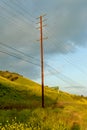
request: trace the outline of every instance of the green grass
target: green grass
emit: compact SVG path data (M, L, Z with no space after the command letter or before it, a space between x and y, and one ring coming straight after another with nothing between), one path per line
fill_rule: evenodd
M87 98L83 96L68 94L70 93L60 91L58 95L57 89L53 88L45 87L45 107L43 110L41 107L41 87L39 84L32 81L16 73L11 73L7 71L0 71L0 129L3 130L50 130L86 130L87 128Z
M41 86L39 84L27 79L22 76L18 75L14 73L11 73L7 71L8 72L1 72L0 81L0 109L11 109L15 108L19 109L28 108L32 108L41 107ZM47 88L45 88L45 95L46 105L48 105L48 106L54 102L56 100L57 94L56 90L51 89ZM11 77L14 77L17 76L19 77L15 80L11 80ZM53 93L53 97L51 96ZM9 76L10 74L11 76ZM8 78L10 77L10 79Z
M63 130L86 130L87 126L85 120L83 123L82 120L84 119L80 119L79 114L79 112L73 111L66 112L65 110L61 110L61 108L56 108L52 109L50 106L49 108L41 109L43 108L29 109L24 109L20 111L14 110L16 109L12 110L9 110L5 111L1 110L0 113L1 111L0 117L2 117L1 128L3 127L7 130L13 130L13 129L9 129L9 125L11 128L15 128L15 129L19 127L20 127L21 130L23 126L23 130L28 130L26 129L33 130ZM87 113L85 113L86 115L87 117ZM2 116L3 115L5 116Z

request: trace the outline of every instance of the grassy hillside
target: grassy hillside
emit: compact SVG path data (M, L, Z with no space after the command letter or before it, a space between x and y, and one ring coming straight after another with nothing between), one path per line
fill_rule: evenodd
M0 109L10 109L14 108L21 109L25 108L40 107L41 105L41 86L39 84L32 81L20 75L15 73L11 73L7 71L3 72L4 71L0 71L0 91L1 89L0 94ZM48 105L53 102L55 102L55 101L57 97L57 91L52 89L50 89L47 87L45 87L45 96L46 104ZM51 95L53 94L54 96Z
M41 86L38 84L18 74L9 72L7 71L0 71L0 102L0 109L11 109L15 108L20 109L26 108L41 107ZM78 96L71 95L67 93L60 91L60 92L58 95L57 89L53 88L45 87L45 102L46 106L53 105L58 105L63 106L65 104L75 103L80 102L82 103L86 101L85 98ZM77 100L78 99L80 100Z
M14 130L12 129L19 130L21 129L26 130L86 130L87 128L87 98L83 96L73 95L66 92L63 92L61 91L58 93L57 89L53 88L45 87L45 107L43 110L41 107L41 87L39 84L32 81L16 73L12 73L7 71L0 71L0 123L0 129L3 130Z

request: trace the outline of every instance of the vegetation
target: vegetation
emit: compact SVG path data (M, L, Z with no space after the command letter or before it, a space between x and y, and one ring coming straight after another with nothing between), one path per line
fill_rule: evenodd
M41 89L40 85L28 79L27 79L20 75L16 73L11 73L7 71L0 71L0 130L86 130L87 128L87 111L86 113L87 107L87 98L82 95L81 96L69 94L65 92L59 91L59 93L58 94L58 89L54 88L45 87L45 107L43 110L41 107Z

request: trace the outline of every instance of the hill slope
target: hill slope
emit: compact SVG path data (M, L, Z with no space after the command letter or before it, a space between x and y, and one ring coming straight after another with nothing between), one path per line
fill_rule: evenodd
M16 127L22 127L21 125L14 122L14 123L11 122L13 118L14 119L16 117L17 122L24 122L24 124L22 124L25 130L25 122L27 123L26 127L34 129L35 128L38 130L38 128L39 126L42 130L50 128L49 129L51 130L52 128L58 130L56 129L62 130L64 129L69 130L73 129L72 130L79 128L81 128L81 130L86 130L87 126L87 98L82 96L74 95L64 92L60 91L58 94L57 88L53 88L45 87L45 109L41 109L41 86L38 84L18 74L9 72L7 71L0 71L0 117L0 122L2 122L2 130L3 128L3 124L6 123L7 120L9 120L10 124L10 126L8 122L7 128L4 129L9 129L9 125L10 127L14 127L16 130ZM13 110L8 110L11 109ZM22 111L17 111L20 110Z
M19 109L32 107L32 103L34 106L34 107L38 105L36 104L39 104L40 100L40 92L41 90L40 85L30 80L29 80L18 74L9 72L7 71L0 71L0 109L10 109L15 108Z
M0 109L9 109L18 108L16 109L31 108L40 107L41 105L41 86L39 84L32 81L16 73L12 73L7 71L0 71ZM46 106L53 105L59 107L65 107L63 106L67 104L67 105L75 103L87 103L87 101L84 97L73 95L71 95L67 93L60 91L59 95L57 91L57 90L53 88L45 87L45 104Z
M0 109L10 109L15 108L19 109L35 107L40 107L41 105L41 86L39 84L32 81L18 74L9 72L7 71L0 71ZM57 92L56 90L50 89L47 87L45 87L45 98L46 102L48 105L52 102L54 102L57 96ZM52 94L54 95L52 98Z

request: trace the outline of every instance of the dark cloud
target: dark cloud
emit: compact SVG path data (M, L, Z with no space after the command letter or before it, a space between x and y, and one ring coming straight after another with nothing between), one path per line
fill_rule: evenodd
M84 3L87 1L71 1L66 0L58 1L53 1L49 6L46 0L44 1L36 0L38 1L33 1L33 7L34 7L38 8L37 11L37 12L41 12L38 10L41 10L37 7L41 6L43 9L48 8L48 15L47 13L48 21L48 30L46 36L47 34L49 38L47 41L47 46L46 44L44 45L46 49L45 49L47 53L51 52L56 53L66 53L71 52L74 48L75 50L75 45L78 46L80 45L83 46L86 44L87 36L86 38L87 30L86 32L87 28L87 4ZM39 31L35 30L35 26L33 26L29 21L29 24L27 23L25 17L19 15L19 18L18 16L14 18L15 20L15 24L9 23L7 20L7 24L3 23L1 23L3 26L2 30L1 37L0 36L1 41L5 42L9 44L9 43L20 48L20 46L26 50L26 46L31 54L35 53L35 55L38 54L39 47L35 42L39 37ZM74 43L72 47L72 42L73 42ZM46 33L44 30L44 34ZM71 42L67 42L70 41L72 41ZM46 4L46 8L45 6Z
M48 36L48 40L44 41L44 48L45 54L46 56L50 54L63 54L72 53L76 51L76 47L78 46L82 46L83 47L87 45L87 1L85 0L59 0L61 1L56 0L52 1L48 0L42 0L44 1L38 0L33 0L30 5L33 7L29 7L32 12L32 16L35 18L40 15L44 10L47 14L46 18L48 18L47 22L48 26L44 29L44 36ZM40 47L39 42L35 42L39 37L39 30L36 30L36 25L29 19L30 17L31 16L27 17L25 12L21 15L15 11L17 7L13 5L15 8L11 8L7 9L7 11L1 8L0 11L0 16L1 14L0 21L0 41L4 43L22 51L37 58L38 60L40 57ZM21 70L27 74L28 75L27 69L30 68L29 71L30 76L36 78L38 74L39 75L37 67L33 67L35 70L32 71L32 66L33 65L28 65L26 68L26 63L20 64L20 62L17 63L18 66L12 68L17 68L17 70ZM1 63L0 63L3 67L3 65L6 61L8 64L7 65L9 69L9 63L13 61L16 60L11 58L7 59L7 55L5 59L4 57L3 59L4 55L0 53L0 58L3 58ZM25 2L22 0L22 4L24 4L24 6L25 10L29 11L28 7L29 1L26 1L26 5ZM20 11L20 4L17 8L18 11ZM35 23L36 22L38 20L34 19ZM15 16L12 14L15 12ZM7 6L4 7L7 8ZM3 49L6 50L6 48Z

